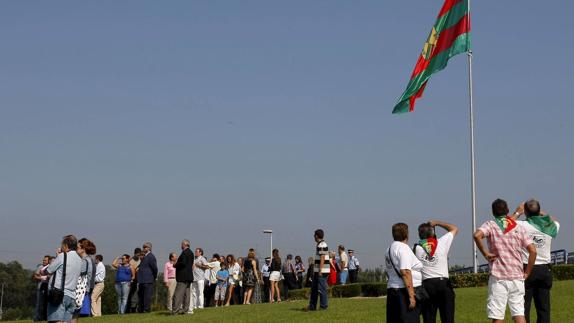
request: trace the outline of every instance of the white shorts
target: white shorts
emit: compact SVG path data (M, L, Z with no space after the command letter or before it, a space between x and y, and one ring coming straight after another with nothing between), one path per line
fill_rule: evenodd
M272 281L277 282L281 280L281 273L278 271L272 271L270 274L269 280Z
M519 316L524 316L524 299L525 291L523 279L515 280L500 280L492 276L489 278L488 287L487 314L489 319L504 320L505 317L506 305L508 303L510 311L512 317Z

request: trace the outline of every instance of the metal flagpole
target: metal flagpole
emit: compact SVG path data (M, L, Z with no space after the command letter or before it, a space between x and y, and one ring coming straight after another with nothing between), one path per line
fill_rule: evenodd
M473 54L470 48L467 54L468 58L469 94L469 111L470 133L470 148L471 170L471 201L472 223L472 235L476 230L476 192L475 181L475 164L474 141L474 121L473 98L473 91L472 62ZM478 270L477 261L477 249L476 245L473 240L473 270L476 274ZM468 0L468 14L470 18L470 4L470 0ZM467 22L470 24L470 19Z

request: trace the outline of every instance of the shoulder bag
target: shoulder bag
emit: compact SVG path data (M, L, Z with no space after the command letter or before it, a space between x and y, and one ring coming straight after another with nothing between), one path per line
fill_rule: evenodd
M415 297L417 301L422 302L423 302L429 299L430 297L428 293L424 287L422 286L416 286L418 287L414 287ZM389 247L388 254L389 260L394 270L398 276L402 279L403 277L401 273L397 269L392 260L390 252L390 248Z
M52 280L51 287L48 293L48 302L52 305L57 306L61 304L63 300L64 296L65 280L66 274L67 258L67 254L68 253L64 252L63 271L61 281L61 289L56 289L55 284L56 276L57 272L54 273L54 276Z

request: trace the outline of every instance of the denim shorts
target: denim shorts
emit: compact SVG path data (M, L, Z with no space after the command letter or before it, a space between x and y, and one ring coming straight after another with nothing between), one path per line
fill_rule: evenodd
M62 303L56 306L48 303L48 308L47 310L48 314L47 321L70 321L76 309L75 299L66 295L65 294Z

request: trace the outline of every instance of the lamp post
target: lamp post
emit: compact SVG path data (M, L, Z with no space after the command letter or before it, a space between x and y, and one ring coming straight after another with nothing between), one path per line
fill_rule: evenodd
M273 246L273 241L272 237L273 231L274 230L268 229L261 231L265 234L269 234L270 236L270 255L272 259L273 255L272 257Z

